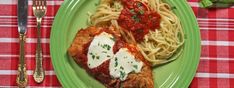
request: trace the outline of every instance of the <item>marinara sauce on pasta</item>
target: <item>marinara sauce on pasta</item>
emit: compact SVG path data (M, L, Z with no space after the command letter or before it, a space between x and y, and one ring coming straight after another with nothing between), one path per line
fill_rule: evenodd
M123 10L122 10L118 20L119 25L126 30L132 32L134 37L136 40L137 41L141 41L143 40L145 35L149 33L149 30L155 31L156 28L157 30L160 26L160 15L156 12L148 8L148 6L144 3L139 1L129 0L122 0L122 3L124 6Z

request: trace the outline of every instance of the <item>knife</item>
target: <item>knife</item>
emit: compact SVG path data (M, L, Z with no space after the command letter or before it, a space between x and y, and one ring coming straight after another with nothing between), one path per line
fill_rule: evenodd
M19 34L20 48L19 59L18 72L16 81L18 85L20 88L25 87L26 87L26 86L28 82L26 69L25 58L25 52L24 47L25 49L24 44L25 46L26 36L25 36L27 29L27 24L28 4L28 0L18 0L17 10L18 12L17 11L18 17L18 30Z

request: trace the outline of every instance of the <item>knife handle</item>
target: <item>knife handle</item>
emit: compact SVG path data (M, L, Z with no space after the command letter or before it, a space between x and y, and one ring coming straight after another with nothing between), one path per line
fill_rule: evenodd
M19 87L20 88L26 87L28 82L26 69L25 58L25 52L24 48L25 42L26 39L25 34L20 34L20 38L19 36L20 42L20 55L19 59L18 72L16 81Z

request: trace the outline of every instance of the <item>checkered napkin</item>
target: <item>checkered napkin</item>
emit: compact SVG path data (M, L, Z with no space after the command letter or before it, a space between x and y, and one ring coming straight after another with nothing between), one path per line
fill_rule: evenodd
M196 16L200 27L202 48L200 61L198 69L195 77L192 82L190 86L192 88L227 88L234 87L234 7L227 8L221 9L208 9L200 8L199 5L198 0L188 0L189 5L192 7L194 12ZM17 0L0 0L0 87L17 87L16 81L16 77L19 53L18 33L17 24ZM38 84L34 82L32 75L35 67L35 60L36 38L36 19L33 15L32 8L32 0L29 0L29 9L28 26L26 46L26 56L27 72L29 75L29 80L28 87L44 87L42 88L50 87L61 87L61 85L57 79L54 72L51 61L49 46L51 26L57 11L63 1L61 0L48 0L48 10L46 15L43 19L42 24L42 41L43 55L44 59L43 61L44 65L43 65L46 71L46 75L45 79L42 84Z

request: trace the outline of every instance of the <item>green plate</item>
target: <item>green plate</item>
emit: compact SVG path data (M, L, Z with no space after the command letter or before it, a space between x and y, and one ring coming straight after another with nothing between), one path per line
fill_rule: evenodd
M67 50L72 42L75 35L79 29L87 27L87 19L88 17L87 12L94 12L97 4L99 0L65 0L58 12L54 20L52 28L50 42L50 46L52 61L54 68L56 74L63 87L68 88L103 88L104 86L86 73L83 69L76 64L72 58L67 55ZM187 3L186 0L165 0L168 4L177 8L173 10L178 17L180 18L184 33L186 37L184 46L184 50L182 54L178 58L178 59L168 64L156 67L153 70L154 79L155 87L166 88L172 87L179 88L184 88L188 87L192 80L196 72L196 71L200 56L200 35L198 25L195 17L191 8Z

